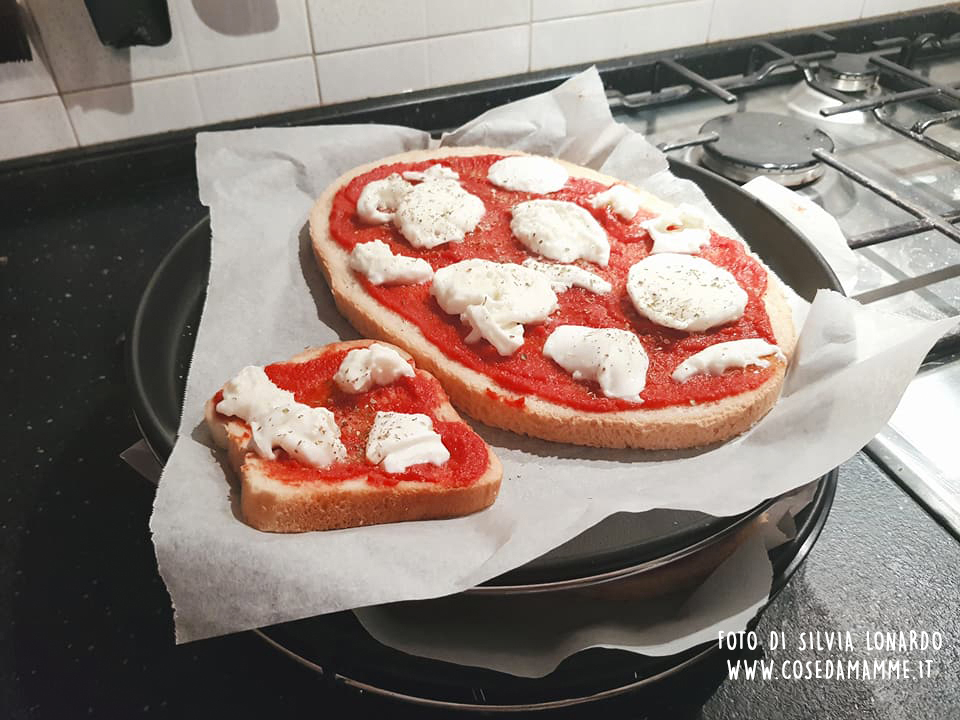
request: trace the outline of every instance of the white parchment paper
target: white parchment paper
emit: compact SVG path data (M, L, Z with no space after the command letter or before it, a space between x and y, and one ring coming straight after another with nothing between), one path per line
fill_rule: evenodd
M764 514L762 521L755 521L737 547L700 585L680 593L635 593L628 579L603 588L599 594L571 593L490 597L459 594L433 600L391 604L359 609L353 612L370 635L381 643L410 654L458 664L480 667L524 677L541 677L555 670L562 660L587 648L604 648L625 650L649 656L671 656L703 643L716 642L720 632L740 633L767 602L774 574L767 551L796 536L795 515L813 499L817 483L812 483L775 502Z
M202 403L242 366L282 360L310 346L357 335L338 313L312 258L304 224L313 201L334 178L358 164L429 144L427 134L403 128L369 125L257 130L199 134L197 154L201 199L211 210L212 260L208 291L188 380L179 437L161 478L151 523L159 567L174 603L177 639L182 642L350 608L448 595L477 584L536 558L615 512L668 508L696 510L720 516L739 513L806 483L849 458L883 426L930 345L956 321L926 322L878 314L832 292L819 293L810 310L780 402L751 432L720 447L700 452L662 453L593 449L542 442L485 427L477 429L495 448L505 467L500 497L489 510L464 518L292 535L262 534L239 521L227 471L202 422ZM668 175L663 157L640 136L612 121L598 74L589 70L548 93L493 110L443 139L445 143L501 145L556 155L618 175L673 201L694 202L713 213L696 186Z
M542 677L555 670L562 660L584 649L599 647L626 650L649 656L673 655L705 642L717 642L718 633L741 631L767 601L772 579L772 570L762 534L749 538L688 597L640 600L628 597L577 598L535 595L484 597L458 594L440 599L373 607L354 611L367 632L381 643L410 654L463 665L487 668L522 677Z

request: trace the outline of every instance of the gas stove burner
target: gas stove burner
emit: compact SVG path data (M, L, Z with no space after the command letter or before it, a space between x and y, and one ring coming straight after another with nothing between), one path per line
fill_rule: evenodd
M703 165L736 182L745 182L763 175L789 188L807 184L822 176L825 167L811 154L817 149L833 152L834 144L830 137L811 123L796 118L770 113L745 112L713 118L702 126L700 134L714 132L719 136L718 140L704 145L701 161Z
M854 93L868 91L877 85L879 70L876 66L870 63L869 56L847 53L838 53L835 57L821 62L816 77L818 82L828 87L844 93Z

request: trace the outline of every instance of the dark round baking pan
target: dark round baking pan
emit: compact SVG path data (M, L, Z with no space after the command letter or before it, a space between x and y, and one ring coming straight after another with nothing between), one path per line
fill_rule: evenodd
M210 236L209 219L205 218L185 233L164 257L146 286L137 309L126 346L127 377L132 390L132 400L135 416L143 437L158 460L164 462L171 452L176 439L188 371L206 291L210 259Z
M352 612L343 612L269 627L256 631L269 643L294 660L350 688L424 706L491 713L560 708L603 700L649 687L655 683L684 673L719 651L717 642L704 643L677 655L662 657L645 656L625 651L598 648L583 651L564 660L555 671L542 678L522 678L494 671L412 656L383 645L368 635ZM774 575L770 596L777 596L811 550L825 524L836 490L836 469L819 480L813 501L796 516L797 533L794 539L770 552ZM759 616L750 625L754 628Z
M145 290L136 314L128 343L128 373L132 389L135 414L147 443L162 462L170 452L175 440L188 368L204 299L209 265L209 221L204 219L186 233L164 258ZM483 584L478 592L546 591L578 584L607 581L676 560L731 535L770 505L772 499L739 516L719 518L696 512L659 509L641 513L618 513L534 561ZM839 289L839 284L826 262L796 229L734 184L698 167L671 160L671 169L677 175L697 182L721 213L733 223L761 258L804 298L811 299L819 288Z

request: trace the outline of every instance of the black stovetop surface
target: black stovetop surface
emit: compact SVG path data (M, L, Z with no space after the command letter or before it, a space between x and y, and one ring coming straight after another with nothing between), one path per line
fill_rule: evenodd
M249 633L175 647L170 602L156 568L148 527L154 489L118 457L140 437L130 407L123 360L125 334L146 281L172 244L203 215L192 170L192 136L181 132L164 140L122 144L96 153L81 152L0 167L0 279L5 356L0 473L0 715L7 718L132 717L322 717L346 714L409 717L437 716L345 690L286 659ZM945 643L939 652L889 654L932 661L929 679L726 681L725 657L652 692L620 700L604 710L613 717L728 718L841 718L960 717L960 546L861 453L842 466L834 508L820 540L805 565L762 617L759 634L784 631L789 648L746 654L782 662L835 659L836 652L797 650L800 632L852 632L858 650L843 657L865 656L863 634L872 631L940 631ZM402 120L425 127L438 127L438 119L410 110ZM456 107L468 117L509 93Z

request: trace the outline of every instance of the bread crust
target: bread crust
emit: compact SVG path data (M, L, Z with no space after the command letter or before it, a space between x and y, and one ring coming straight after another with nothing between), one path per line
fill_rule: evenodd
M292 486L272 477L269 472L270 460L262 458L249 449L250 429L244 421L217 413L213 397L205 404L205 419L216 444L227 450L230 466L240 479L240 511L245 522L262 531L287 533L334 529L413 520L439 519L463 516L488 507L497 497L502 476L502 464L485 442L488 459L487 469L473 484L463 487L448 487L426 482L402 481L391 487L368 484L364 473L333 483L321 480ZM369 346L375 341L366 339L332 344L321 348L310 348L287 362L306 362L325 352ZM430 408L439 421L465 422L445 398L437 408ZM406 358L411 356L400 348L394 348ZM415 371L422 376L430 376L418 367Z
M407 350L417 362L440 380L454 404L467 414L487 424L519 433L552 441L610 448L675 449L702 446L725 441L747 430L773 407L781 391L787 363L770 357L774 368L770 378L756 389L712 402L695 405L605 412L582 411L532 396L524 396L522 408L499 399L513 400L521 396L487 376L446 356L416 325L381 304L367 293L348 265L349 255L329 233L329 216L335 194L352 179L382 165L476 155L524 155L515 151L483 147L468 147L410 151L357 167L335 180L318 199L310 214L310 232L315 256L340 311L362 335L393 343ZM770 273L763 300L777 343L787 358L791 357L796 341L791 311L778 281ZM558 159L571 175L611 184L623 181ZM672 207L644 190L627 185L642 196L644 209L660 213Z

